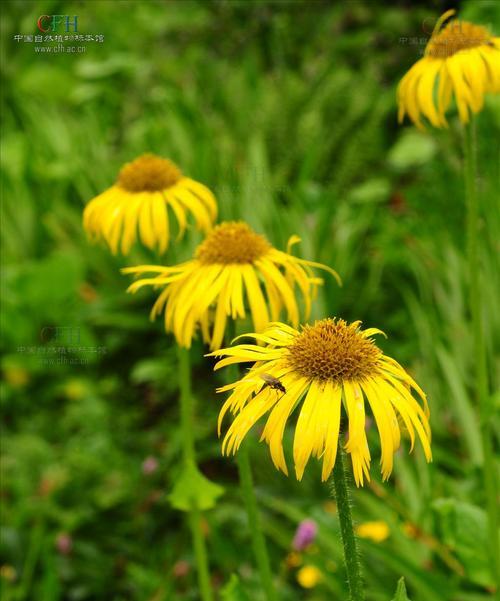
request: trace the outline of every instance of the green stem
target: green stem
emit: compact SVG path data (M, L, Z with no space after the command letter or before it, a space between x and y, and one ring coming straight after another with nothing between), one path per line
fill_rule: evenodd
M492 422L492 410L489 392L486 349L484 338L484 327L482 321L480 268L478 227L479 223L479 201L477 187L477 155L475 122L472 118L470 125L465 127L464 136L464 155L465 189L467 208L467 249L469 284L469 303L472 322L475 375L475 396L479 412L483 455L483 475L487 506L490 562L494 581L499 583L500 577L500 561L498 531L497 497L493 446L491 426Z
M33 578L42 549L43 539L45 528L43 518L40 518L36 523L32 529L27 555L24 563L19 587L14 597L18 601L23 601L29 597L29 594L32 590Z
M193 424L193 402L191 388L191 371L189 350L185 348L178 346L180 398L181 426L182 430L183 456L185 463L188 464L195 462L195 454Z
M363 581L361 575L359 558L353 526L350 504L349 492L344 463L343 451L339 442L338 452L333 472L333 480L343 546L346 570L350 595L350 601L363 601L365 598Z
M237 454L237 463L239 472L240 486L247 513L248 522L254 555L260 575L260 578L266 595L267 601L276 601L277 599L275 588L273 582L271 569L267 547L260 520L257 498L255 492L247 443L244 442L240 447ZM228 379L228 383L235 381L239 376L239 371L236 365L228 366L226 371ZM235 334L235 324L233 322L228 325L226 336L226 346L230 346Z
M264 536L262 530L259 517L257 501L255 493L247 444L243 443L240 448L237 455L237 461L239 472L240 482L247 513L252 542L253 549L262 582L268 601L277 599L273 583L268 553Z
M189 521L192 537L195 554L200 592L200 596L203 601L212 601L213 597L212 593L208 563L207 553L204 535L201 526L201 513L197 508L193 508L189 514Z
M178 346L180 397L180 405L184 463L186 467L196 463L193 428L193 399L191 391L191 370L189 350ZM189 512L189 520L195 554L200 594L200 598L204 601L213 601L212 593L205 540L201 526L201 513L196 507L192 507Z

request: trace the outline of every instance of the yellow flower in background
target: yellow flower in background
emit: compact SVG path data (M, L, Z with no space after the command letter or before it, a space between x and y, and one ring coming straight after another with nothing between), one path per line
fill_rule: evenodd
M320 582L322 575L321 571L315 566L311 565L306 565L300 569L297 573L297 580L300 585L304 588L313 588Z
M349 325L344 320L327 318L302 327L301 332L283 323L274 323L262 334L247 334L266 345L243 344L213 352L212 356L225 357L216 364L215 370L230 364L250 362L255 363L240 380L222 387L217 392L233 391L220 411L218 429L228 409L236 416L223 441L222 450L224 454L235 453L249 430L261 417L270 412L261 437L269 446L272 460L276 468L288 474L282 443L286 423L295 408L300 408L295 431L293 450L296 477L300 480L311 455L323 459L322 480L326 480L334 467L341 425L342 405L348 422L348 438L344 448L351 457L356 485L361 486L365 477L369 480L370 453L365 432L365 401L369 404L377 426L381 444L381 467L383 479L387 479L392 471L394 454L400 443L400 417L410 436L412 450L416 432L422 444L427 461L431 461L429 414L425 393L395 360L383 354L370 337L383 332L375 328L361 330L359 320ZM279 380L283 390L273 389L269 384L269 377ZM423 406L412 396L411 389L416 390Z
M6 382L15 388L20 388L24 387L28 383L30 379L30 375L28 371L20 365L12 364L6 364L3 368L3 374Z
M63 387L63 391L66 397L71 400L79 400L84 398L89 391L87 384L83 381L75 378L69 380L65 383Z
M13 566L8 564L5 564L0 566L0 578L4 579L11 583L15 582L17 579L18 575L16 570Z
M215 227L198 247L192 260L171 267L147 265L122 269L123 273L139 275L154 273L154 277L140 279L129 287L129 292L135 292L145 286L164 288L154 305L151 314L152 319L164 311L165 328L167 332L173 332L179 345L189 348L199 326L205 342L210 344L211 349L218 349L222 343L228 319L245 318L248 304L255 329L260 332L273 320L279 319L282 309L286 310L288 320L297 326L299 320L299 308L296 298L295 285L300 289L307 316L317 286L323 281L313 276L311 267L316 267L329 271L338 279L336 272L324 265L298 258L286 252L275 249L264 236L256 233L244 222L225 222ZM291 236L287 250L300 238Z
M433 33L426 47L424 57L415 63L400 82L397 93L399 106L398 121L402 122L406 114L418 127L422 128L421 113L436 127L447 127L445 115L454 94L456 100L460 119L464 123L469 122L470 112L477 113L482 109L485 93L500 93L500 38L492 36L486 28L465 21L453 20L442 27L443 23L456 13L450 9L438 20Z
M178 238L186 231L188 214L193 214L197 227L205 232L210 230L217 214L217 206L214 196L207 187L183 175L177 166L170 161L152 154L144 154L133 161L124 165L115 184L89 202L84 211L83 219L84 227L91 239L98 240L103 239L115 255L120 249L122 253L127 255L138 236L144 245L151 249L157 248L161 254L167 249L170 238L170 222L172 214L176 218L178 225Z
M388 538L390 534L390 529L386 522L382 521L370 521L358 525L355 529L356 534L360 537L371 540L377 543L382 542Z

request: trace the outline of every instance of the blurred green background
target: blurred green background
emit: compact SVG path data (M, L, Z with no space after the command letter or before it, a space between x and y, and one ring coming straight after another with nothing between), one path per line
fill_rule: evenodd
M391 533L382 543L361 539L369 601L391 600L398 578L404 574L412 601L487 601L495 587L487 563L481 443L472 390L474 360L467 311L461 128L454 114L448 130L419 132L408 124L397 127L395 91L399 79L420 56L435 19L454 3L412 2L165 2L161 1L25 2L2 2L2 342L1 583L3 600L198 600L190 537L183 514L171 509L167 497L181 468L175 346L158 323L147 320L155 292L125 295L128 279L120 274L119 267L163 260L137 247L128 258L112 257L104 247L89 245L81 226L81 210L90 199L113 183L121 165L148 150L172 159L190 176L208 185L218 197L221 218L243 218L281 249L292 232L302 236L301 257L330 263L343 277L343 289L327 279L313 316L335 315L383 329L390 338L379 342L384 350L404 364L430 396L434 462L427 466L420 448L408 456L408 442L398 454L392 479L382 486L378 468L378 437L371 428L372 484L352 494L356 521L383 520ZM255 431L251 456L280 599L344 600L347 596L339 533L329 486L320 484L320 464L312 462L300 484L275 471ZM214 426L221 401L213 391L219 380L199 343L193 350L197 405L197 445L203 473L226 488L225 496L204 517L213 580L221 600L261 600L233 459L222 458ZM480 173L483 304L491 371L498 389L500 213L498 209L500 100L490 96L478 120ZM33 42L15 41L14 35L36 34L36 21L41 14L79 15L79 32L104 35L103 43L87 42L85 54L35 54ZM315 588L303 589L297 581L297 559L289 556L295 525L306 516L319 524L318 542L300 558L301 565L315 565L323 575ZM460 16L500 31L499 2L460 2ZM188 257L201 237L195 230L163 261ZM64 356L54 350L61 346L74 348Z

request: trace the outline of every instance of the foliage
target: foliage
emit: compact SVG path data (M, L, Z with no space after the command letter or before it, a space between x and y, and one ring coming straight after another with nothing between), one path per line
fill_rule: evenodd
M405 582L403 577L402 576L398 582L395 596L392 601L410 601L407 595L406 589Z

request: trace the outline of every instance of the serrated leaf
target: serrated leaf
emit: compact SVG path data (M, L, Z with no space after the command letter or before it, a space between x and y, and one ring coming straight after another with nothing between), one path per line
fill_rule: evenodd
M189 464L182 472L176 482L172 492L168 497L172 507L184 511L188 511L194 508L201 510L206 510L214 507L218 498L224 493L224 489L219 485L212 482L203 475L194 464Z
M408 598L405 584L404 577L401 577L398 582L396 591L395 595L392 600L393 601L410 601L410 599Z

